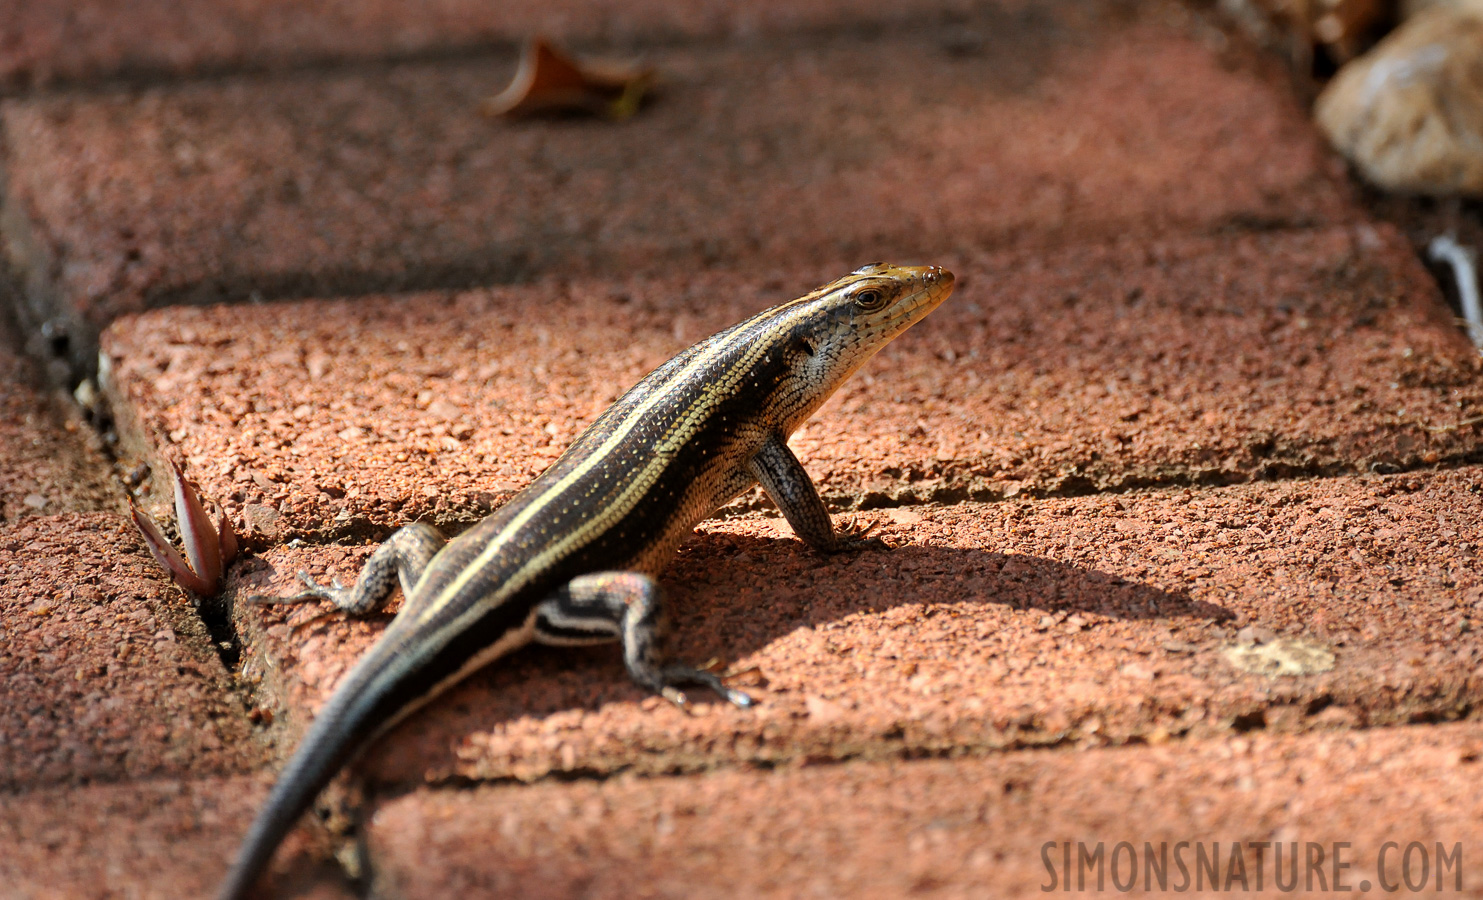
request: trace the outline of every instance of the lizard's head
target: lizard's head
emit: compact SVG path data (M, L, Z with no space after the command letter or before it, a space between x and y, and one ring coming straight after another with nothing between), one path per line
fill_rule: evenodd
M955 280L952 273L938 266L900 266L872 262L794 302L799 314L795 333L802 343L813 345L811 355L817 358L816 371L835 382L828 388L829 393L887 343L927 315L951 294Z
M883 263L871 263L818 290L820 304L828 309L831 328L836 334L836 340L870 347L872 353L928 314L952 293L955 279L951 272L939 266L899 266Z
M954 274L938 266L899 266L874 262L773 311L791 337L791 349L798 353L794 365L804 394L801 411L805 417L887 343L938 307L953 292Z

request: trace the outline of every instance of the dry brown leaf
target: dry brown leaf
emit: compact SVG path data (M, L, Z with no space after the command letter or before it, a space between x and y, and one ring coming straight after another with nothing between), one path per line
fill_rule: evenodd
M204 507L197 491L186 481L180 467L171 461L171 469L176 519L190 566L202 581L214 586L219 583L222 572L222 556L219 543L219 535Z
M535 37L526 44L519 67L510 85L502 92L484 101L480 109L484 115L514 117L534 114L579 112L600 115L615 119L627 118L636 112L643 97L653 85L656 73L653 67L634 64L588 60L579 62L558 50L544 37Z

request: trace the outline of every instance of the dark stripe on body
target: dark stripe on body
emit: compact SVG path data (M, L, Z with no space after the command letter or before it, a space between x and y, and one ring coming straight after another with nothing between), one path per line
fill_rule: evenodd
M294 757L265 806L276 814L254 831L273 831L274 840L248 842L262 857L242 862L248 870L261 866L287 831L334 775L389 722L399 718L486 648L523 626L533 607L575 576L665 558L702 518L753 482L737 469L746 459L737 453L737 442L760 444L769 436L752 425L765 405L776 411L789 409L782 387L792 374L789 342L779 340L775 324L779 310L772 309L698 344L661 366L619 399L545 472L506 505L448 544L424 573L409 607L439 596L521 512L540 502L548 512L524 525L505 545L505 550L420 627L408 619L396 619L381 640L352 670L301 742L308 755ZM754 341L767 341L772 349L741 374L737 385L690 433L679 435L676 452L661 455L667 465L634 507L580 548L536 574L518 594L505 598L468 627L454 630L444 646L429 645L427 638L501 588L527 561L584 523L584 511L605 509L622 493L644 461L655 457L659 440L686 416L706 385L725 378ZM630 426L625 438L597 467L553 497L547 492L587 461L630 417L636 406L666 392L669 396ZM679 384L673 382L693 358L719 342L736 342L737 348ZM556 633L576 639L594 637L592 633L562 628ZM398 677L385 680L398 662L411 665Z
M252 872L266 864L280 841L336 773L366 747L379 733L428 698L428 692L501 637L520 628L529 612L528 604L514 602L497 605L466 630L458 631L445 646L429 646L419 630L393 636L395 623L349 673L324 708L319 711L296 753L280 776L263 808L272 812L271 817L257 819L243 846L251 848L253 856L238 860L236 868ZM387 665L403 660L414 662L411 668L389 682L384 681Z

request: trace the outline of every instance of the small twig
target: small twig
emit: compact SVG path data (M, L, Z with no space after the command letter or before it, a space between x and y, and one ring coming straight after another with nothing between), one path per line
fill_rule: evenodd
M1469 337L1478 349L1483 353L1483 303L1480 298L1474 250L1461 246L1451 235L1441 235L1432 240L1428 248L1429 256L1435 261L1448 263L1452 266L1457 283L1461 306Z

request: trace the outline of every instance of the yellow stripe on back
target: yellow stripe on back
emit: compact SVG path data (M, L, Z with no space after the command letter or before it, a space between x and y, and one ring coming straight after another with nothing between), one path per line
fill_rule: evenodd
M622 423L573 470L526 505L439 594L436 600L419 609L418 624L423 625L433 618L493 562L515 534L545 511L547 505L601 464L629 435L635 425L670 396L666 390L654 391L626 415ZM493 594L469 606L461 616L443 628L458 631L463 620L479 616L511 594L519 591L538 573L630 511L659 477L669 461L662 453L650 454L642 469L631 478L617 497L581 526L525 561ZM776 348L768 340L756 340L729 370L725 379L705 385L689 408L655 443L657 449L681 447L690 436L693 422L702 421L720 400L733 395L741 372L747 371L758 356ZM706 348L670 379L670 384L685 384L693 374L735 349L733 343L723 341ZM773 330L786 327L787 314L829 292L847 286L837 283L759 314L776 319Z

